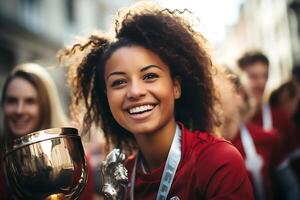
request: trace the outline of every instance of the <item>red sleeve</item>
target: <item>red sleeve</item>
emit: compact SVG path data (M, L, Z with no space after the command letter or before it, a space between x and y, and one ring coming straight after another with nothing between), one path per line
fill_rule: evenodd
M254 198L253 190L246 171L243 159L237 149L230 144L225 142L221 142L214 146L219 146L216 148L212 149L209 155L211 155L210 160L207 164L207 168L210 172L209 173L209 179L205 199L214 200L241 200L239 199L248 200L253 200ZM202 165L205 163L200 163L198 164Z

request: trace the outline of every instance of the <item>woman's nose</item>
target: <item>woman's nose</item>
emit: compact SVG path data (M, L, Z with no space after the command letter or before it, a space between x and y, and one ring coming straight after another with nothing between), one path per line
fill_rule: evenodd
M16 113L22 113L24 110L24 106L23 102L18 102L16 106Z
M132 99L136 99L146 95L146 90L147 92L145 85L145 84L140 81L132 81L128 88L127 93L127 97Z

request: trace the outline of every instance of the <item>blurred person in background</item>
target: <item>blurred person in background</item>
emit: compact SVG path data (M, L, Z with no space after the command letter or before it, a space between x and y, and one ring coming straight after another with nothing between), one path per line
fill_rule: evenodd
M297 114L299 108L300 94L300 85L296 79L292 78L291 79L283 83L271 93L269 101L271 107L277 108L283 110L291 121L293 121L296 126L298 125L299 127L299 122L295 118Z
M296 85L298 89L296 90L300 91L300 65L296 65L293 67L292 74L292 79ZM297 128L298 132L297 130L298 135L300 135L300 103L298 103L298 107L297 107L293 117L294 117L294 120L296 124Z
M36 131L56 127L64 127L70 124L66 116L63 111L54 82L48 71L43 67L37 64L31 63L25 63L15 67L10 75L5 81L1 97L1 108L3 111L3 123L1 132L3 141L0 152L2 157L5 150L5 145L10 143L14 139ZM91 200L93 197L93 178L91 170L89 170L89 176L88 183L82 194L80 199L85 200ZM13 198L13 194L9 192L9 188L5 188L4 176L0 176L0 180L1 190L4 189L1 193L1 199L8 199ZM0 173L3 173L2 168Z
M226 139L232 142L232 143L240 152L244 158L247 171L255 192L256 200L262 200L267 199L272 200L274 196L272 190L273 189L271 177L272 170L278 164L277 155L278 157L279 137L274 131L265 131L259 126L248 122L253 113L255 102L249 91L250 90L246 87L247 79L244 75L241 79L229 71L224 73L224 76L215 76L215 82L220 89L220 98L221 108L223 111L223 122L220 131L221 135Z
M54 81L46 69L39 65L31 63L25 63L27 64L22 64L13 69L11 75L7 78L2 91L2 105L4 116L4 130L7 141L20 137L32 132L53 127L60 127L68 125L69 123L67 118L63 111L58 95Z
M294 150L293 156L291 161L291 165L295 170L298 176L298 180L300 180L300 140L300 101L299 99L297 107L293 115L293 119L296 125L296 129L297 147L295 152ZM295 84L296 87L299 95L300 91L300 65L296 65L293 67L292 74L292 79Z
M258 51L248 51L238 61L238 65L241 70L246 73L249 79L249 83L250 89L256 102L255 113L251 119L251 122L262 127L266 132L275 128L280 137L281 149L280 155L282 159L274 174L275 181L278 194L277 196L281 196L281 199L295 199L295 197L299 198L299 184L294 172L289 164L289 155L294 149L295 125L288 114L282 108L276 107L272 107L268 102L264 101L264 95L269 73L269 60L264 54Z
M271 107L274 107L279 108L285 111L289 116L290 120L295 122L294 133L292 136L295 138L290 138L290 139L293 143L293 150L289 153L288 158L289 156L289 163L297 174L298 180L300 180L300 124L298 120L297 122L297 116L299 111L300 93L300 88L295 78L292 78L281 85L271 93L269 102L270 102Z
M271 93L269 101L271 107L274 107L279 108L286 112L286 113L291 116L288 117L293 118L294 114L296 113L300 98L300 90L297 85L295 81L291 79L291 80L286 81L273 91Z

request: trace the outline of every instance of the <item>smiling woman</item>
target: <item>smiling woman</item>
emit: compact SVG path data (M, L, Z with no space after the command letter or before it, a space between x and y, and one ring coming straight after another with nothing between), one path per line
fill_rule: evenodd
M17 137L22 136L26 134L36 130L39 125L40 121L40 109L38 103L38 97L37 92L33 85L25 79L17 77L11 81L7 88L5 101L4 102L4 111L7 127L12 134Z
M11 74L7 79L3 87L1 103L4 115L4 131L6 138L6 142L14 138L20 137L24 135L35 131L49 128L66 126L68 122L67 118L63 112L63 110L58 98L55 84L46 69L39 65L31 63L27 63L18 66L13 70Z
M72 47L63 49L60 53L61 60L71 64L69 77L73 87L73 114L79 113L85 104L84 132L88 132L93 124L99 125L103 130L108 143L118 147L127 153L138 152L129 157L126 164L131 182L127 189L126 199L142 199L146 200L159 199L253 199L252 191L241 156L229 142L216 137L212 134L218 124L218 117L215 111L216 96L212 78L213 63L206 49L206 41L200 33L193 30L187 20L183 18L180 11L171 11L167 9L162 9L156 5L142 2L118 13L115 25L115 36L109 37L99 34L90 36L85 44L76 44ZM82 59L78 59L78 55L83 55Z

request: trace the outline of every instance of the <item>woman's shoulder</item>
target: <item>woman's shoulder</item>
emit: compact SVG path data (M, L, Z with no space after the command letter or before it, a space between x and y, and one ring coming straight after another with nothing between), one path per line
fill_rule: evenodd
M231 142L228 141L223 138L212 133L199 131L199 130L192 131L186 128L182 125L181 124L182 137L183 143L188 143L190 147L197 148L201 147L204 148L211 148L218 149L219 147L219 145L232 146Z
M253 199L251 185L249 181L242 156L236 148L227 140L217 137L212 134L199 131L192 132L188 130L187 132L183 131L183 140L186 152L184 160L188 161L189 165L193 166L198 186L204 190L202 192L207 199L223 199L225 196L231 199L240 199L245 196L245 199Z
M240 153L232 144L232 143L224 139L216 137L210 134L206 133L202 133L198 135L198 137L200 141L199 142L195 144L193 151L197 154L199 158L198 162L202 162L211 163L211 165L215 166L222 165L226 163L228 164L231 163L235 165L244 165L243 159Z
M183 146L190 149L186 151L191 151L197 158L198 162L203 162L210 163L216 167L219 162L219 164L230 163L230 162L235 163L239 165L243 165L243 159L241 155L237 149L232 145L232 143L220 137L215 136L211 133L198 131L191 131L187 129L183 129Z

